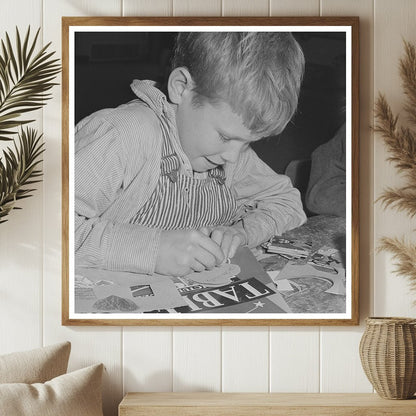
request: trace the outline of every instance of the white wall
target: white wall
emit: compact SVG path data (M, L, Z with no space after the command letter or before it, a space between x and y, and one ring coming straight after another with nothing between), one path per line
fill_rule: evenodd
M46 146L44 161L44 180L35 196L20 203L24 210L12 212L7 223L0 226L0 354L46 345L65 340L72 341L71 370L96 362L103 362L107 368L104 399L106 416L115 415L118 402L126 391L179 391L202 390L232 392L368 392L373 390L362 372L358 354L358 346L364 323L357 327L196 327L61 327L61 94L58 86L54 91L54 97L38 115L38 128L43 129ZM414 0L95 0L0 0L0 37L7 31L12 34L16 25L22 30L29 24L34 28L41 26L44 42L53 41L52 48L61 54L61 16L114 16L245 15L249 16L358 15L361 20L361 103L360 180L361 247L360 251L361 295L361 320L371 315L388 315L415 316L415 311L406 281L392 274L392 260L387 253L374 253L377 237L408 232L415 228L404 215L391 211L385 212L372 203L385 185L399 183L398 175L385 160L387 155L380 139L375 139L372 133L374 96L379 91L385 92L394 109L400 110L403 97L398 76L398 60L402 53L402 37L416 43L416 4Z

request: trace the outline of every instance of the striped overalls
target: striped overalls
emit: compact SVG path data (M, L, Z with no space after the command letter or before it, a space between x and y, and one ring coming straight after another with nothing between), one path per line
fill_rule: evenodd
M234 196L229 188L225 184L225 174L223 168L219 166L209 171L207 177L202 179L191 177L181 173L179 159L173 148L169 138L164 133L164 139L161 164L161 175L156 187L148 201L144 204L136 215L129 222L153 228L159 228L164 230L185 229L198 229L202 227L206 227L231 224L237 209L237 204Z

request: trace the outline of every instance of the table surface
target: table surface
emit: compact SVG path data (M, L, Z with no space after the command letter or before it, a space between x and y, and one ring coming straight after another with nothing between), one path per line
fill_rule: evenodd
M293 291L280 292L286 302L290 308L292 313L344 313L346 306L346 296L328 292L332 284L330 281L323 279L314 279L309 276L291 279ZM324 246L330 247L340 251L342 256L344 268L347 270L345 258L346 254L346 234L345 219L340 217L332 216L319 215L308 218L308 221L302 226L284 233L284 237L288 239L296 239L304 241L310 241L312 244L311 253ZM260 264L267 271L281 270L289 261L278 255L261 259Z
M128 393L119 406L119 416L150 415L167 415L171 416L182 415L208 415L212 416L231 415L239 416L258 415L266 416L271 415L306 415L310 416L335 415L369 415L373 416L384 415L391 415L404 416L416 414L416 400L391 400L383 399L376 394L356 393L229 393L192 392L194 393Z
M335 283L329 279L317 276L314 269L306 276L304 270L298 275L288 277L281 271L289 260L277 255L267 255L262 248L253 251L259 262L258 264L247 248L236 257L241 267L241 271L236 280L225 285L205 288L192 282L182 290L176 288L170 280L163 285L162 276L156 279L152 276L138 275L130 273L114 272L96 269L77 269L76 277L81 279L81 286L75 286L75 312L114 312L137 313L149 311L164 313L168 311L187 313L192 312L225 313L344 313L346 309L345 282L345 271L343 271L344 278L338 281L344 293L334 291ZM318 215L310 218L305 224L284 234L285 238L312 242L311 254L323 246L340 251L344 269L345 267L345 218ZM189 298L194 305L198 304L193 311L179 294L180 290ZM273 280L278 281L286 286L281 290L264 271L275 274ZM307 258L294 261L300 266L305 265ZM248 279L254 278L259 286L255 288ZM211 308L210 303L217 302L219 307ZM137 287L142 291L137 294L132 291ZM94 309L100 301L100 309ZM239 300L233 303L232 296ZM244 293L248 287L251 293ZM180 302L185 306L177 307ZM256 296L262 292L263 297ZM85 286L83 278L88 282ZM247 299L254 300L249 303Z

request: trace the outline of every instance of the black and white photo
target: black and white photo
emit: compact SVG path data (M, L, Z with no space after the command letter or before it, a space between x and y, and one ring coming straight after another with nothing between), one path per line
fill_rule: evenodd
M63 163L64 205L63 324L166 325L231 325L354 324L358 319L358 195L357 137L358 109L357 18L325 18L321 20L265 18L249 23L250 18L211 19L139 18L95 19L64 18L63 95L64 129Z

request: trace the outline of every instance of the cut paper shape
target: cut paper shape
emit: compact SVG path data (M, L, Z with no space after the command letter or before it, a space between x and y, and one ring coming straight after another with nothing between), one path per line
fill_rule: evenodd
M277 276L279 275L280 271L281 270L270 270L268 271L267 272L267 273L270 277L272 280L272 281L276 283Z
M281 294L276 290L276 286L249 249L246 247L240 247L232 260L232 264L239 266L241 271L237 275L232 277L225 285L212 287L206 284L198 283L189 278L189 275L181 277L174 277L173 280L179 291L188 302L188 307L171 309L166 309L164 313L211 313L215 312L222 313L245 313L249 311L254 314L261 313L289 313L292 311ZM256 299L261 299L262 307L253 303Z
M134 285L136 286L131 286L130 288L132 292L132 296L135 297L141 297L154 296L154 292L152 290L150 285Z
M138 307L134 302L128 299L113 295L111 295L106 298L97 300L93 305L93 308L100 311L113 311L130 312L137 311Z
M272 253L280 254L298 258L301 257L307 257L312 249L312 242L295 239L287 239L280 236L276 236L268 242L263 244L263 246L267 252Z
M169 277L158 275L152 276L123 272L117 272L105 270L85 268L77 268L77 274L90 280L95 285L90 289L90 294L75 292L75 313L98 313L102 312L127 313L140 313L168 307L173 308L185 306L186 302L179 293L175 285ZM98 285L95 283L105 281L111 283ZM137 307L133 310L133 304Z
M289 280L285 279L281 279L276 282L277 290L282 291L294 291L294 289Z
M345 277L345 269L341 268L323 268L309 263L302 265L288 263L281 271L278 277L278 281L284 279L289 280L296 278L311 278L322 279L332 283L332 286L324 292L329 293L346 296Z
M95 281L95 286L99 286L112 285L114 284L114 282L106 280L100 280L96 282Z
M75 287L78 288L91 288L95 285L94 284L92 281L85 277L80 275L75 275Z
M225 285L231 282L231 278L236 276L242 271L238 265L229 263L224 263L223 265L217 266L211 270L207 270L199 272L194 272L187 275L186 274L186 278L191 280L197 283L201 283L205 286L220 286Z

